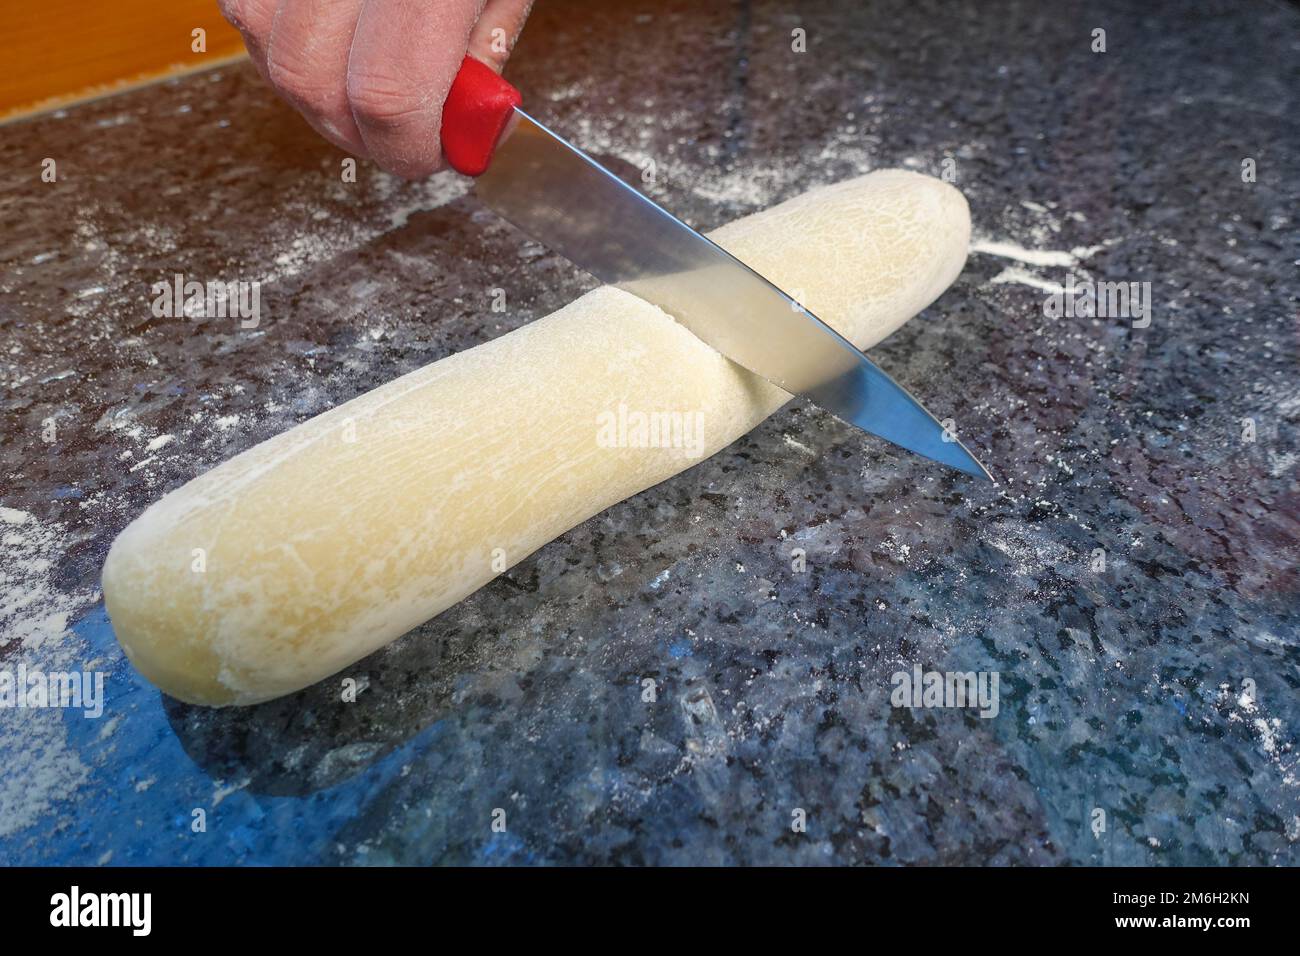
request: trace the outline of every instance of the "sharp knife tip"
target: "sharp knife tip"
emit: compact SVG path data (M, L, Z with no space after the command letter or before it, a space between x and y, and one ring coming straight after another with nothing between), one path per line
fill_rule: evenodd
M973 467L967 469L963 469L966 473L976 478L985 480L997 486L998 481L988 469L972 456L969 456Z
M961 454L957 460L945 462L955 469L973 477L991 482L992 484L997 485L998 481L993 475L964 445L958 442L957 446Z

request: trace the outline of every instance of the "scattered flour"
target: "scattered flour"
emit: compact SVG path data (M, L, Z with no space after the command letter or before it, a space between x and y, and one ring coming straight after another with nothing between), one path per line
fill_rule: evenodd
M472 180L451 171L444 171L410 186L414 191L414 195L409 201L399 204L389 211L389 227L395 229L404 227L412 214L446 205L467 194ZM386 174L380 174L397 183L397 179Z
M825 135L817 157L831 162L821 181L805 181L807 164L784 161L765 161L760 154L747 153L733 162L719 145L682 150L690 156L679 156L671 144L666 151L656 147L664 128L690 130L694 123L689 111L670 111L647 116L641 125L610 117L575 116L557 124L557 131L600 161L615 159L643 170L639 189L674 212L681 207L683 192L718 206L732 206L727 218L773 205L788 195L865 173L882 166L879 141L862 130L860 117L846 113L844 124ZM910 157L890 164L938 175L937 161Z
M972 242L971 252L990 255L1014 260L1031 266L1070 268L1089 258L1106 246L1076 247L1068 251L1030 250L1010 242L989 240L985 239Z
M28 512L0 506L0 645L7 668L21 660L46 670L82 668L77 642L72 639L67 625L77 612L97 598L94 592L67 594L55 584L54 575L58 560L67 551L68 535L55 524L43 524ZM68 744L61 710L40 708L4 712L0 719L0 759L7 769L0 777L0 839L16 833L38 821L55 802L70 797L89 775L89 770Z
M1039 289L1046 292L1055 294L1065 292L1064 287L1057 283L1042 279L1027 271L1016 267L1009 267L1004 269L989 281L994 284L1016 283Z
M42 525L31 514L15 509L0 506L0 647L9 648L16 643L20 650L51 652L66 634L70 618L93 599L93 594L65 595L51 581L57 561L66 549L66 536L58 527Z
M1084 558L1061 543L1046 537L1031 526L1018 523L993 524L986 529L982 539L1012 561L1011 573L1017 577L1034 577L1048 570L1080 565Z
M1280 477L1292 469L1300 460L1300 456L1292 452L1277 453L1269 449L1268 454L1270 474L1274 477Z
M50 807L60 800L70 798L89 775L89 769L68 745L60 711L55 710L22 710L17 718L6 716L0 734L0 754L4 754L9 767L0 776L0 838L5 838L35 824ZM11 760L21 757L21 772L14 772Z
M801 452L810 456L816 457L816 452L812 449L798 441L787 433L783 435L783 441L788 446L796 449Z

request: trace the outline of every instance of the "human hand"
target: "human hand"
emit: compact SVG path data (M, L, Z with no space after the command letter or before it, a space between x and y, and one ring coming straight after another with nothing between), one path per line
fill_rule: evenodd
M322 135L354 156L373 159L380 167L406 178L422 178L442 167L441 124L443 102L467 52L499 72L509 57L533 0L218 0L224 16L241 32L253 62L268 81Z

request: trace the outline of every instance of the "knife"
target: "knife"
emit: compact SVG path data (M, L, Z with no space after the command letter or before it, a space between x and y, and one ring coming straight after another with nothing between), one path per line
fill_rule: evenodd
M442 145L445 158L455 170L476 178L477 196L511 223L604 282L624 289L663 309L713 349L784 390L802 396L856 427L972 476L992 480L987 470L933 415L850 342L761 275L680 220L522 111L520 93L484 63L466 56L443 107Z

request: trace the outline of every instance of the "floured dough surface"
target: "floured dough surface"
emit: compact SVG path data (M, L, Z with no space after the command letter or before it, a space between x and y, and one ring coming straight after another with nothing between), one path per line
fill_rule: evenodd
M213 705L254 703L300 689L350 664L460 600L552 539L607 507L670 477L734 441L790 399L786 393L729 362L655 306L607 286L492 342L440 360L314 418L233 458L163 498L123 531L110 551L103 575L104 596L118 638L134 665L163 690L185 701ZM969 212L960 192L937 180L909 172L883 171L811 192L717 230L710 235L864 349L883 338L939 295L961 271L969 240ZM609 422L628 415L681 416L698 427L698 446L637 447L635 442L609 441Z

